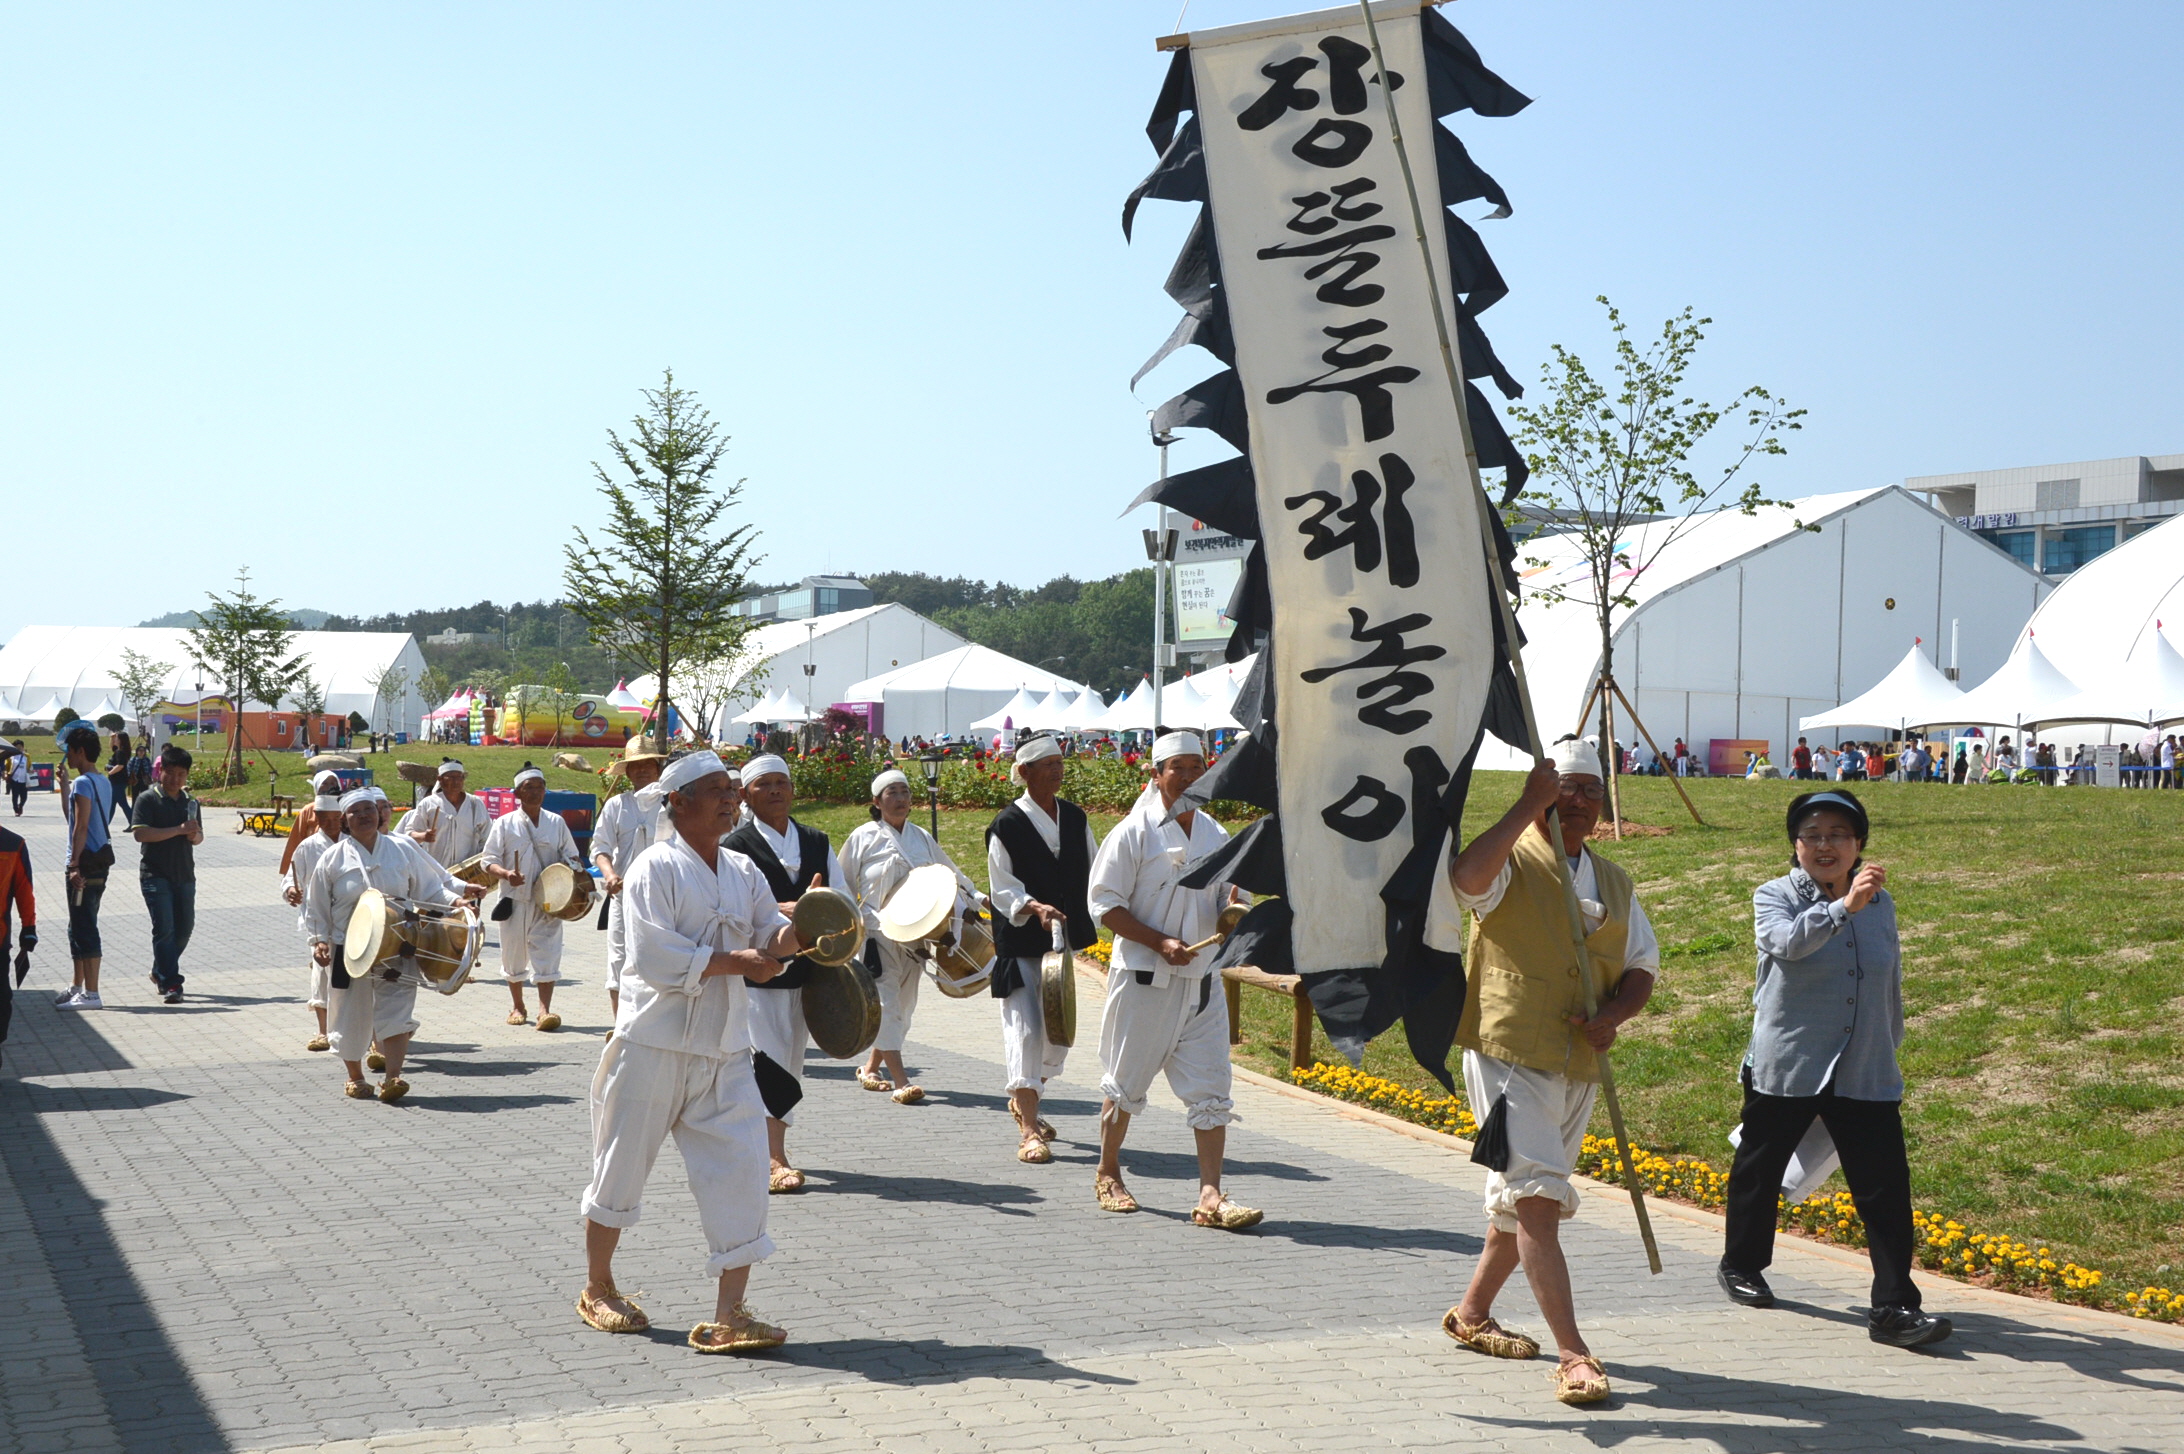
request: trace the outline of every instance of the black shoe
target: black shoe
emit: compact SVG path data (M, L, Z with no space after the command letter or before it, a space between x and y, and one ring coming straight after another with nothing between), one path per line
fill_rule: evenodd
M1885 1307L1873 1309L1868 1318L1869 1334L1872 1341L1907 1348L1936 1343L1950 1336L1954 1326L1948 1317L1927 1314L1922 1311L1896 1307Z
M1716 1275L1717 1281L1731 1301L1743 1306L1758 1308L1771 1308L1775 1300L1770 1288L1762 1275L1747 1274L1719 1265Z
M163 996L164 1003L171 1005L183 1003L183 992L179 987L165 992Z

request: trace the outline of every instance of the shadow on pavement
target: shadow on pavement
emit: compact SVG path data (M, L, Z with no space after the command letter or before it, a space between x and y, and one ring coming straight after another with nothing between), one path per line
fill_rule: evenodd
M1121 1155L1122 1170L1126 1180L1136 1178L1196 1181L1199 1173L1195 1154L1152 1149L1137 1149L1125 1143ZM1246 1160L1228 1156L1223 1163L1224 1178L1254 1176L1286 1181L1316 1182L1332 1180L1328 1174L1290 1163Z
M871 1196L882 1201L936 1203L977 1207L1012 1216L1031 1217L1030 1207L1047 1202L1046 1196L1027 1186L965 1181L946 1177L910 1175L877 1175L805 1167L810 1192Z
M0 1157L28 1214L112 1425L129 1454L213 1454L230 1449L171 1344L106 1221L100 1202L89 1194L51 1135L41 1110L132 1109L186 1097L118 1086L104 1092L0 1083Z
M1482 1237L1427 1227L1384 1227L1371 1225L1289 1220L1277 1208L1268 1210L1267 1219L1251 1233L1262 1240L1284 1239L1308 1247L1397 1252L1433 1252L1468 1258L1476 1257L1483 1249Z
M2077 1444L2082 1434L2057 1422L1945 1399L1863 1394L1843 1387L1751 1380L1644 1365L1610 1364L1608 1372L1616 1390L1608 1404L1577 1412L1594 1443L1609 1446L1650 1439L1718 1449L1725 1454L1775 1454L1788 1448L1883 1448L1915 1454L1992 1454L1998 1443ZM1568 1432L1571 1416L1533 1419L1470 1415L1477 1422L1494 1427ZM1755 1410L1769 1415L1767 1423L1750 1422ZM1646 1418L1655 1409L1668 1417Z
M579 1097L543 1094L498 1096L482 1095L461 1095L449 1096L420 1093L414 1089L397 1106L422 1111L465 1114L481 1114L579 1103Z
M412 1053L405 1062L406 1067L423 1072L454 1077L486 1078L519 1076L562 1067L566 1062L530 1060L478 1062L443 1059L436 1056L420 1056Z
M1001 1377L1109 1385L1133 1385L1137 1380L1084 1370L1055 1360L1040 1349L1020 1345L954 1344L931 1338L896 1341L864 1338L794 1343L767 1357L768 1361L859 1375L870 1381L904 1386L957 1382L979 1377Z
M15 1082L0 1097L0 1114L15 1114L22 1111L40 1114L148 1109L157 1106L192 1098L184 1093L140 1087L107 1086L47 1085L30 1082Z
M1978 1355L1997 1355L2023 1363L2057 1363L2084 1377L2121 1386L2176 1394L2184 1377L2184 1351L2129 1339L2029 1324L1995 1313L1980 1311L1952 1311L1955 1333L1946 1341L1906 1352L1945 1363L1969 1362ZM1867 1326L1864 1305L1843 1309L1781 1299L1774 1310L1752 1314L1759 1319L1785 1312L1838 1324L1862 1340ZM2144 1369L2177 1375L2176 1380L2140 1376Z

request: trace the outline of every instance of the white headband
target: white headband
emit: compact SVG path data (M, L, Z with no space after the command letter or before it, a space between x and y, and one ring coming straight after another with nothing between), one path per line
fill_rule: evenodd
M1175 756L1186 755L1204 756L1203 743L1195 733L1187 731L1175 731L1162 736L1155 743L1152 754L1152 761L1156 766Z
M376 789L368 787L359 787L344 794L338 799L339 809L344 815L356 806L377 801Z
M1558 774L1590 776L1597 779L1602 773L1597 739L1573 737L1554 744L1550 751L1550 761Z
M872 781L870 787L870 795L876 800L889 786L899 784L908 786L907 775L898 769L889 769L876 776Z
M729 770L716 754L708 750L698 750L671 761L655 782L637 790L636 799L642 806L653 807L664 801L667 796L716 773L726 775Z
M330 769L321 771L313 779L314 789L322 789L330 786L339 789L340 781L338 773Z
M463 764L458 761L448 760L442 762L436 770L436 776L444 776L449 775L466 776L466 770Z
M763 754L750 759L744 766L741 779L746 783L754 783L759 778L769 773L779 773L786 777L791 775L785 759L775 754Z
M314 798L314 807L317 811L326 812L340 812L341 800L341 794L321 793Z
M1017 744L1010 770L1011 781L1023 785L1022 769L1027 765L1063 755L1059 740L1051 736L1041 735L1025 739Z
M519 787L527 781L535 780L543 784L545 780L543 771L535 767L527 767L516 774L512 781L512 787Z

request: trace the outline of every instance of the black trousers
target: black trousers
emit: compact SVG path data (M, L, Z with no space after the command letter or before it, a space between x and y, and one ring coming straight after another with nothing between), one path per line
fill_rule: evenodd
M1862 1101L1836 1096L1830 1085L1815 1097L1778 1097L1755 1092L1746 1069L1742 1139L1734 1160L1726 1195L1727 1226L1722 1266L1734 1271L1757 1275L1771 1263L1783 1172L1815 1117L1823 1121L1840 1154L1843 1174L1865 1227L1873 1273L1872 1306L1920 1309L1922 1297L1912 1279L1914 1236L1907 1157L1899 1102Z

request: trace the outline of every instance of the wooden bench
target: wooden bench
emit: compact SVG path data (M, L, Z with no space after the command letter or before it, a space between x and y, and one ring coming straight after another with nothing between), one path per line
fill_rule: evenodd
M1290 1060L1293 1069L1307 1069L1313 1062L1312 1050L1314 1009L1299 976L1271 974L1250 966L1239 966L1222 969L1223 985L1231 1026L1231 1044L1241 1043L1240 1012L1241 988L1247 985L1290 997L1293 1002Z
M275 798L275 807L263 810L239 809L238 834L248 831L254 836L286 836L294 827L293 799Z

